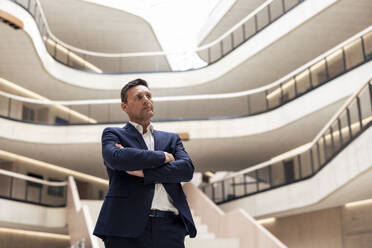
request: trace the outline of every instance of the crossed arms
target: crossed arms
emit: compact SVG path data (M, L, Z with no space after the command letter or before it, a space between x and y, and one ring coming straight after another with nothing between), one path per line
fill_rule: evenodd
M175 183L189 181L193 178L194 167L191 160L186 152L178 135L177 138L175 151L173 155L169 153L161 151L153 151L136 148L128 147L123 148L117 135L109 129L105 129L102 136L102 153L105 164L110 169L137 176L144 176L144 184L155 183Z

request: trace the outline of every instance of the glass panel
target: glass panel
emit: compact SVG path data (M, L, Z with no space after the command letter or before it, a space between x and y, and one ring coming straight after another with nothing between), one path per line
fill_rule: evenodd
M280 85L279 85L272 88L267 91L267 95L266 98L268 102L269 109L271 109L280 105L281 103L281 90Z
M5 116L8 117L9 107L10 99L4 96L0 96L0 114L1 116ZM2 90L1 88L0 86L0 90Z
M220 43L218 43L216 44L210 48L211 63L217 61L221 56L221 54Z
M244 175L239 175L235 177L234 178L234 188L235 197L240 197L245 195L245 186Z
M13 186L12 199L25 200L26 186L26 182L27 181L15 178L14 177Z
M295 98L295 80L291 79L282 85L282 90L283 92L281 100L282 104L294 98Z
M228 179L223 181L224 185L223 192L224 190L224 200L230 200L235 198L234 193L234 186L232 177L231 179Z
M310 155L310 151L307 151L303 153L298 157L300 157L301 165L301 170L302 176L303 178L312 175L312 168Z
M327 80L326 72L325 67L325 61L323 60L314 65L310 68L312 80L313 86L315 86L319 85Z
M11 118L18 120L20 120L22 119L22 115L23 103L17 100L11 99L10 104L10 112L8 116Z
M352 135L354 136L358 134L360 130L360 125L358 111L358 107L356 99L349 105L349 107L348 108L350 112L350 116L351 124Z
M363 127L364 127L369 124L368 123L372 121L372 107L370 92L368 85L365 87L359 95L360 102L361 108L361 112Z
M348 125L347 112L346 110L342 112L339 117L341 128L342 142L343 144L347 143L350 139L350 130Z
M363 59L363 55L361 43L361 39L359 39L344 47L346 64L346 68L349 69L363 62L364 58Z
M326 58L327 60L328 65L328 69L329 77L331 78L335 77L344 71L344 65L343 54L342 50L339 50L334 53Z
M295 6L299 1L300 0L285 0L285 6L286 10L287 10Z
M331 131L332 130L328 129L323 136L323 137L325 140L325 148L326 158L327 160L333 156L332 142L332 138Z
M282 2L283 4L282 0L274 0L270 5L271 16L271 20L273 21L281 15L282 15L283 11L283 7Z
M245 174L246 189L247 193L247 194L251 194L257 192L257 184L256 175L255 171L253 172L249 172L251 173Z
M338 121L335 121L331 126L332 130L334 145L335 152L339 151L339 150L341 147L342 146L340 137L340 133L338 125Z
M260 10L257 14L257 22L258 30L260 30L264 28L265 26L269 24L268 8L266 6L264 9Z
M272 186L276 186L283 185L285 182L285 176L283 166L283 161L276 163L272 165L271 164L272 178Z
M11 197L10 194L12 181L11 177L5 175L1 175L0 173L0 196L7 197Z
M269 167L265 167L258 170L258 185L259 191L261 191L270 188L270 181L271 173L269 169Z
M320 167L320 164L319 159L320 159L317 152L317 147L315 144L311 149L312 154L313 158L313 163L314 173L318 171Z
M250 108L251 113L257 113L264 112L266 109L266 105L265 92L260 92L249 96Z
M62 46L58 44L57 44L55 48L56 50L56 54L55 59L60 62L64 64L67 63L67 56L68 50Z
M233 32L234 42L234 47L236 47L243 43L244 42L243 31L243 26L240 26L238 29Z
M303 72L296 76L296 81L297 93L300 94L301 94L307 91L311 88L310 79L310 75L309 70L307 70Z
M233 48L232 43L232 38L231 38L232 36L230 35L226 37L223 40L223 55L225 55L229 53Z
M205 185L204 188L204 193L213 201L214 201L213 196L212 188L213 188L212 184L208 184L210 185Z
M218 182L213 184L214 194L214 201L217 203L223 201L224 198L222 197L224 196L223 189L222 184L223 186L223 182Z
M319 164L321 169L324 165L326 160L324 151L324 147L323 138L320 138L317 143L317 151L319 159Z
M17 3L21 5L26 8L27 8L27 6L28 0L17 0Z
M363 36L364 45L365 51L366 59L371 59L372 57L372 32L369 33Z
M204 49L202 50L198 52L197 51L197 55L203 60L208 63L209 63L208 53L208 49Z
M255 18L251 18L248 20L247 21L244 26L245 30L245 39L247 39L254 35L256 33L255 24Z

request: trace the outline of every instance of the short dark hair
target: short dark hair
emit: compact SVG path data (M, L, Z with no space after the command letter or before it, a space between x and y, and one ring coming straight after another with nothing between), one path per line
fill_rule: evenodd
M127 93L130 88L140 85L146 86L148 89L148 85L146 81L142 79L136 79L134 80L129 82L122 88L121 93L121 102L127 103Z

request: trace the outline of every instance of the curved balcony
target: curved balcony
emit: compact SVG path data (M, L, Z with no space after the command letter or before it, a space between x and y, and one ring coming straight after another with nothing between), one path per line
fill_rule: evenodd
M0 29L4 36L0 45L4 54L0 61L1 65L0 73L5 77L32 90L37 88L29 73L37 74L38 85L43 85L41 90L34 91L40 93L49 88L50 84L71 89L71 93L64 95L62 99L73 99L82 98L86 99L94 98L87 93L99 92L100 97L114 97L113 90L120 89L122 85L136 77L143 77L149 82L152 89L158 91L155 95L179 95L199 93L203 94L233 92L257 88L277 80L312 59L316 55L321 54L370 25L370 20L367 16L370 2L365 0L359 0L360 4L351 5L346 1L327 0L327 1L304 2L250 39L219 62L199 70L174 73L111 74L94 73L73 69L55 61L45 48L44 42L33 18L26 10L10 1L3 1L0 8L12 14L24 22L26 27L21 31L8 30ZM340 18L346 22L350 20L351 25L338 27ZM356 12L358 16L358 21L354 23L354 16ZM89 89L83 96L81 88ZM286 63L283 63L283 53L286 57ZM53 99L58 99L51 95L44 95ZM26 72L19 74L19 70ZM322 25L326 22L330 25ZM353 11L343 11L347 9Z
M197 52L201 57L207 61L207 65L213 64L230 53L254 35L306 0L299 0L294 6L291 0L274 0L266 2L223 35L212 42L196 49L194 51L152 52L124 53L103 53L90 51L75 47L64 42L59 39L51 32L41 4L39 0L25 0L21 1L11 0L15 3L20 5L32 15L36 22L38 29L49 54L57 61L67 66L77 69L98 73L119 73L132 72L142 64L142 68L136 71L148 72L161 71L169 71L169 67L166 61L166 56L175 54L180 55ZM251 23L255 23L254 29L250 30ZM134 67L129 65L138 65Z
M153 120L158 121L176 121L199 120L227 119L254 116L268 112L290 103L295 100L317 90L321 91L321 86L326 85L337 78L342 77L344 82L330 87L329 92L335 92L345 84L344 90L334 101L341 99L352 93L357 84L351 87L347 85L351 74L362 80L367 80L369 76L368 70L371 66L372 52L372 32L370 27L331 50L325 54L270 85L252 90L223 94L217 94L155 97L157 115ZM8 92L0 91L0 99L3 103L1 115L8 118L19 120L35 121L39 123L57 124L62 125L90 123L120 123L127 120L119 106L120 99L65 101L52 101L34 94L26 94L11 88L10 83L3 79L0 83L0 88ZM24 117L25 113L15 110L23 105L35 112L33 117ZM12 95L11 92L22 97ZM50 118L57 115L59 118ZM43 108L45 114L41 114Z
M370 127L372 123L372 79L361 87L359 91L349 98L342 108L338 111L321 131L316 136L310 143L281 155L273 158L268 161L246 169L233 175L217 181L201 186L202 190L217 204L221 204L229 202L259 193L264 192L312 178L316 175L324 168L342 151L358 137ZM333 166L342 166L337 164Z

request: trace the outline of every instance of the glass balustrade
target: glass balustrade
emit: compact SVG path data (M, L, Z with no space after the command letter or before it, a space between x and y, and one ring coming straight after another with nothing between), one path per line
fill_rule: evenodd
M229 33L225 37L207 45L198 48L194 51L177 51L168 53L160 52L139 53L123 54L107 54L84 51L65 44L53 35L49 29L43 14L39 1L35 0L11 0L15 3L21 6L31 14L34 18L46 48L49 53L54 59L63 64L73 68L96 73L116 73L139 72L154 72L169 71L169 65L166 58L167 55L179 55L180 57L195 52L209 65L221 59L266 27L306 0L274 0L270 2L233 31Z
M263 113L279 107L323 85L341 75L370 61L372 57L372 32L365 32L364 34L324 57L317 60L311 65L296 74L279 81L270 87L265 87L261 90L254 90L254 93L247 93L235 97L225 98L186 100L172 102L155 100L155 112L154 121L202 120L210 119L242 117ZM6 89L2 84L0 78L0 116L22 121L63 125L74 124L119 123L127 120L127 116L121 111L119 98L116 102L85 103L76 105L70 104L41 104L37 102L28 102L3 93Z
M331 120L310 145L307 149L292 156L288 155L285 159L274 159L257 166L255 170L255 166L247 169L237 175L208 184L202 185L201 188L215 203L219 204L283 186L307 179L313 176L329 163L332 159L365 130L371 126L372 120L372 81L367 82L358 93L350 99L347 105ZM353 44L358 46L358 41ZM349 66L355 66L355 64Z

